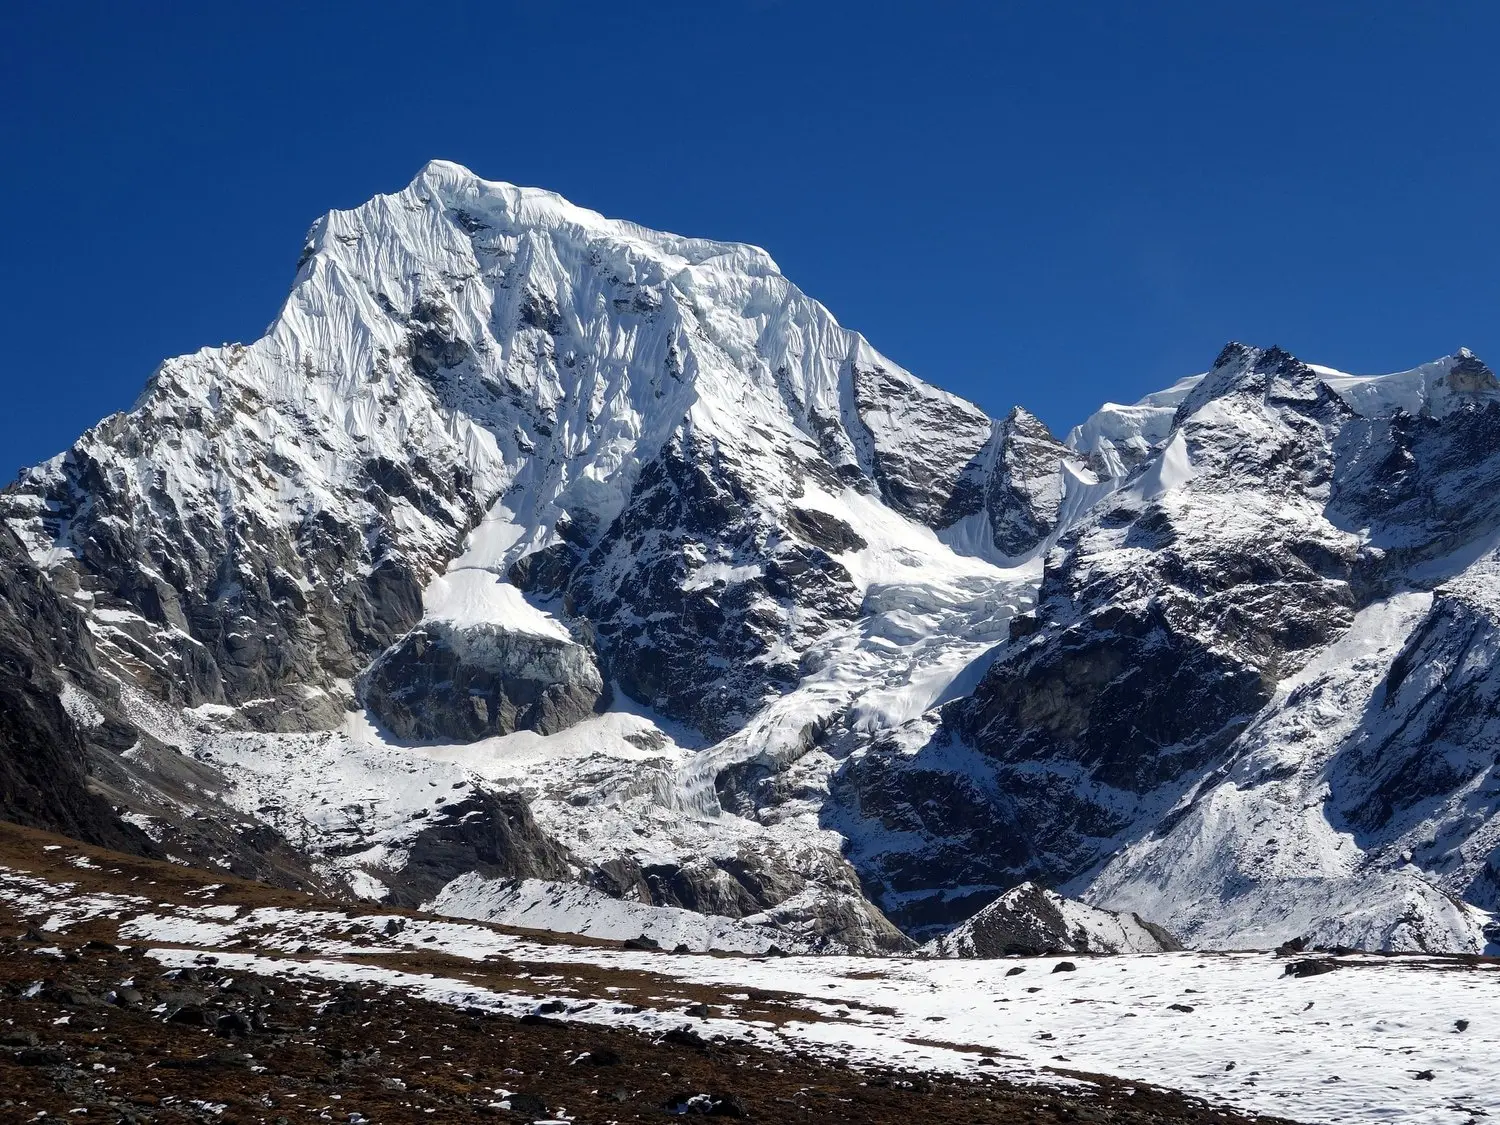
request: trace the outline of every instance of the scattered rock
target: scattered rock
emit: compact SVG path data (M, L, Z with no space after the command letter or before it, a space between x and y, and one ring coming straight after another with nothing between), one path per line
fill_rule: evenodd
M66 1061L66 1055L60 1050L49 1048L28 1047L20 1050L13 1056L17 1064L24 1066L52 1066L61 1064Z
M1339 967L1337 962L1327 958L1307 958L1288 963L1282 975L1301 978L1319 975L1334 971Z
M667 1043L701 1049L705 1049L708 1044L701 1036L688 1025L683 1025L682 1027L670 1030L659 1037L658 1042Z
M169 1009L164 1022L188 1025L202 1025L205 1021L205 1010L197 1005L182 1005Z
M618 1052L606 1047L595 1047L581 1054L573 1060L574 1065L595 1066L609 1066L618 1065L621 1061L621 1057Z
M547 1106L541 1098L535 1095L527 1093L515 1093L510 1095L505 1099L512 1113L518 1113L529 1117L538 1118L547 1114Z
M744 1106L733 1095L700 1093L689 1095L685 1094L673 1095L662 1107L674 1115L691 1115L741 1118L747 1116Z

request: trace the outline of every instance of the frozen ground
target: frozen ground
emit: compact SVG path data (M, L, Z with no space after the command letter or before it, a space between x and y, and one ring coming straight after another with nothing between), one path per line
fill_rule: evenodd
M1232 1107L1313 1122L1470 1122L1500 1112L1499 963L1479 959L1361 955L1317 959L1336 968L1311 976L1286 975L1291 959L1269 954L1175 954L953 961L896 958L699 956L541 943L487 926L424 917L235 904L235 889L205 886L188 902L164 902L144 884L127 893L91 891L0 868L0 901L55 933L102 916L117 922L121 939L150 947L152 956L172 966L193 964L211 949L219 967L315 979L373 981L444 1003L522 1014L544 1004L561 1018L659 1032L682 1023L683 998L674 988L718 988L723 999L698 1028L847 1061L962 1072L979 1067L1024 1082L1068 1082L1070 1074L1100 1073L1177 1089ZM526 968L526 993L486 988L464 979L463 963L492 964L497 957ZM736 1004L767 993L784 995L795 1017L780 1023L741 1015ZM609 981L657 981L625 1004ZM448 955L450 970L431 972L433 955Z

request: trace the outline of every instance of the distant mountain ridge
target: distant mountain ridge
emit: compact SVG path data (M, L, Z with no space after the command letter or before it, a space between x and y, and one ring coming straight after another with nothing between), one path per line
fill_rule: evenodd
M1274 945L1294 937L1375 948L1484 949L1500 897L1493 662L1500 512L1500 383L1467 351L1397 375L1361 378L1232 343L1209 370L1132 406L1107 405L1060 441L1021 407L999 420L900 369L789 282L761 249L661 234L435 161L405 189L314 224L285 307L262 339L166 361L131 411L112 416L0 495L15 548L0 552L0 601L45 624L14 635L15 713L51 716L0 732L0 762L52 762L4 791L7 816L249 874L400 902L549 902L560 926L590 894L739 920L784 948L892 952L939 935L1027 880L1161 924L1192 946Z

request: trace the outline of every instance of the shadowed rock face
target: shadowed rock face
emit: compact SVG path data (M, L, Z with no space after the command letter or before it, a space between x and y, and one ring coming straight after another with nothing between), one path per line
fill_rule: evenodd
M389 880L391 902L413 908L430 899L447 883L465 872L476 872L487 878L567 880L573 876L573 867L565 850L539 828L523 795L474 790L471 796L434 812L408 849L406 866Z
M257 503L213 503L153 486L118 467L122 454L160 461L193 457L193 473L214 479L221 439L257 445L233 472L251 475L298 470L242 425L260 405L250 398L206 410L163 376L146 395L147 411L133 430L118 416L78 442L53 472L26 483L0 502L0 513L14 517L41 509L40 529L70 536L75 554L60 565L113 621L100 657L164 700L185 705L240 705L245 722L262 729L289 730L336 725L349 702L339 687L420 619L422 586L480 513L467 473L463 468L436 469L419 457L405 463L373 457L347 486L342 505L307 511L296 523L273 518ZM398 509L420 511L439 532L443 544L398 547L393 528Z
M1491 910L1500 909L1500 852L1490 825L1500 813L1500 792L1486 782L1500 766L1500 568L1490 561L1437 590L1428 609L1394 660L1358 727L1332 762L1329 774L1335 810L1368 851L1387 854L1409 849L1411 860L1425 868L1456 870L1463 899ZM1447 813L1429 825L1434 809Z
M62 599L31 562L10 530L0 523L0 818L59 832L103 846L140 850L148 841L116 819L107 803L90 790L87 779L90 727L69 713L61 697L67 675L76 674L98 689L90 645L77 612ZM96 734L106 738L118 733L114 728Z
M1020 407L1015 407L1000 426L997 458L985 486L984 504L989 516L993 543L1001 553L1013 557L1024 555L1044 541L1056 525L1064 491L1063 464L1073 454L1049 432L1041 421Z
M955 929L922 947L920 953L932 957L990 958L1006 956L1038 956L1061 953L1116 954L1130 952L1160 952L1181 950L1181 944L1167 931L1134 915L1100 910L1063 897L1029 881L1006 892Z
M374 663L363 682L363 700L380 721L400 739L468 742L525 729L547 734L560 731L593 713L605 702L605 685L589 651L580 644L494 626L455 627L443 622L430 622L411 633Z
M595 630L611 676L628 696L716 737L732 733L767 700L795 685L800 676L796 654L823 632L855 619L860 607L849 572L829 551L854 549L863 541L838 518L812 512L794 514L783 528L767 511L753 468L725 449L676 439L642 472L628 505L570 577L568 602Z
M1055 883L1076 877L1110 853L1148 805L1194 781L1219 762L1253 715L1270 700L1276 681L1350 624L1355 600L1349 581L1359 550L1354 539L1332 528L1305 500L1309 491L1325 493L1332 473L1331 439L1349 413L1330 401L1313 372L1282 352L1227 351L1179 409L1177 431L1192 478L1125 488L1064 538L1047 562L1036 612L1014 623L1012 643L991 666L971 698L952 705L945 717L960 736L995 764L998 787L1008 795L1009 827L1032 857L1028 873ZM1305 518L1288 519L1302 505Z
M871 473L883 499L894 509L929 526L941 528L983 508L985 468L981 454L990 439L993 423L984 413L968 403L895 371L855 367L851 375L854 403L859 420L871 437ZM921 441L923 435L932 435L933 440Z
M0 523L0 818L65 834L84 841L152 857L169 853L175 858L284 886L323 887L308 860L265 824L247 825L245 816L208 796L224 788L224 779L211 769L137 731L121 708L114 683L97 668L93 642L77 609L31 562L10 530ZM121 817L125 812L134 813L149 831ZM196 816L183 816L183 808L196 808Z

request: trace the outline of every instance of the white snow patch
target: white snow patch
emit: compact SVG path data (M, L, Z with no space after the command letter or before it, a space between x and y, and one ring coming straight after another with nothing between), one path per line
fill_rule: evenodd
M458 568L434 578L423 592L425 619L445 622L460 628L475 625L495 625L512 632L524 633L568 642L572 639L565 626L555 618L530 604L521 591L490 571L472 568Z

